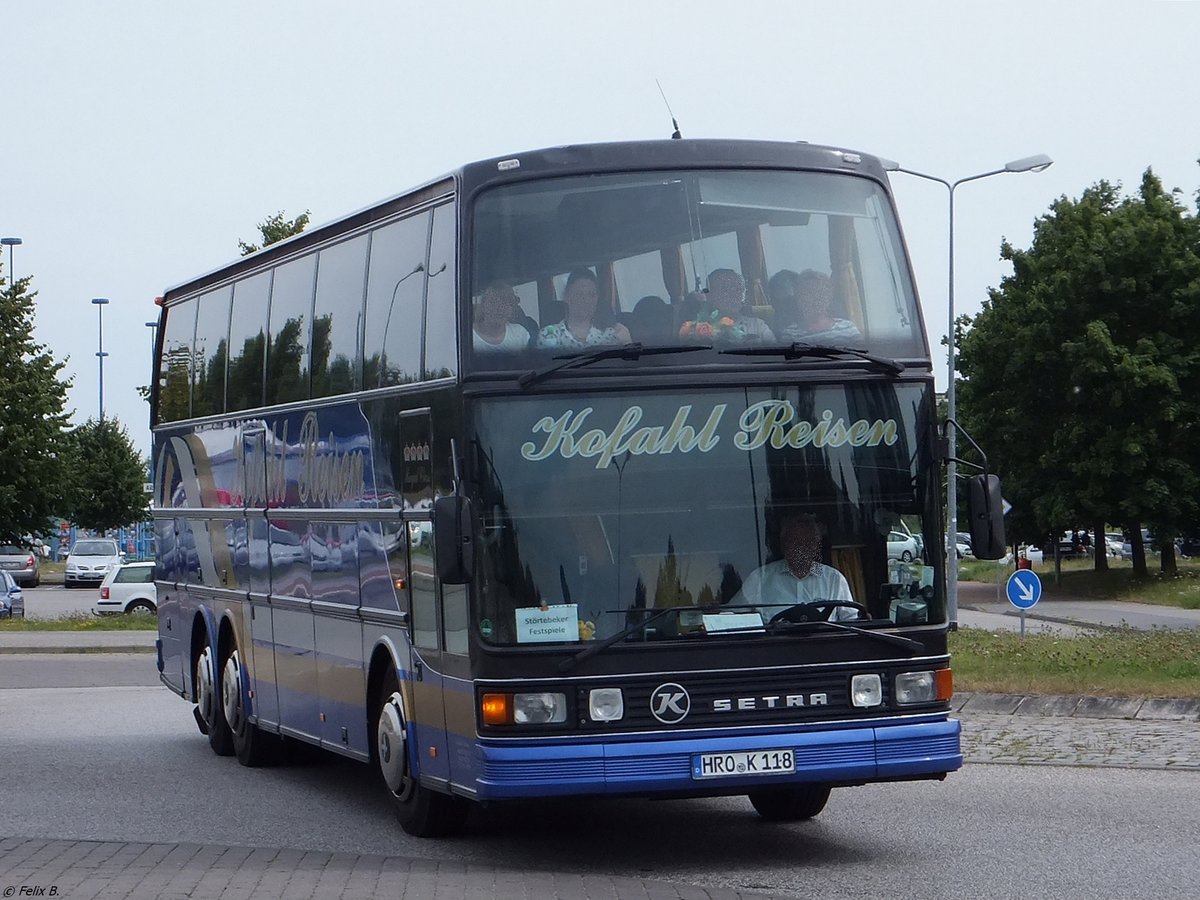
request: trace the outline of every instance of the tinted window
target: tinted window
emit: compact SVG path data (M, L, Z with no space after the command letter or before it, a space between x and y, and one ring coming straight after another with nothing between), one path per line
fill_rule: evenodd
M423 276L429 227L429 213L423 213L386 226L372 235L367 299L366 338L364 372L364 388L371 388L419 381L421 368L422 308L425 280Z
M127 566L120 569L114 578L114 582L125 583L148 583L154 580L154 573L153 566Z
M234 286L229 340L230 352L228 373L227 409L232 411L262 406L265 335L271 278L270 272L263 272L239 282Z
M455 208L452 204L436 208L430 244L426 306L425 378L439 378L457 374L455 263Z
M198 297L199 308L197 316L194 349L195 381L192 415L201 416L224 412L230 303L232 288L228 286Z
M359 387L358 362L366 273L368 237L364 235L320 251L319 257L312 339L312 397L320 397L353 391Z
M159 375L158 415L161 421L170 421L189 417L191 409L192 354L196 309L196 302L190 301L167 308L166 329Z
M310 255L282 265L275 270L271 291L268 359L265 396L267 405L305 399L309 398L309 327L312 310L316 256Z

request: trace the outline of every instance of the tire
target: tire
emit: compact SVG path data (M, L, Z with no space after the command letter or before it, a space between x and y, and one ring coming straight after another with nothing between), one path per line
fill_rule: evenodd
M406 833L419 837L444 837L458 833L464 824L469 807L465 799L425 788L412 775L403 697L399 690L398 680L394 671L389 671L382 684L372 724L374 737L372 757L381 780L393 802L400 825Z
M767 821L784 822L801 821L813 818L823 810L829 798L831 789L828 784L814 783L775 788L766 788L748 793L748 798L758 814Z
M913 554L908 550L904 550L901 555L901 560L904 562L911 562L913 558Z
M248 767L259 767L273 763L278 759L279 741L277 737L262 730L250 721L246 704L248 693L245 683L245 676L238 649L234 643L222 666L221 691L221 704L223 716L230 735L234 753L241 764Z
M215 655L210 644L206 642L203 650L197 658L195 673L195 690L197 706L197 718L202 721L201 730L208 735L210 746L214 753L220 756L228 756L234 753L233 738L223 711L221 693L212 673L216 667L213 663Z
M149 600L140 599L130 603L124 611L128 614L143 615L148 614L152 615L156 613L156 608Z

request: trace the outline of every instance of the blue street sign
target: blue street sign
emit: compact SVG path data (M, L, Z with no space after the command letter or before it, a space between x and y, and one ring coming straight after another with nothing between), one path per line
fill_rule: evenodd
M1030 569L1018 569L1007 579L1006 590L1008 599L1016 608L1024 610L1032 608L1039 601L1042 591L1042 586L1038 575Z

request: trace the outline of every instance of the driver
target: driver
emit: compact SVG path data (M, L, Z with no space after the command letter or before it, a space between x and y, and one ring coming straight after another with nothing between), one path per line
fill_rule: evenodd
M780 526L780 542L783 558L766 564L751 573L729 604L756 606L767 621L778 613L798 604L819 601L852 603L853 599L847 580L838 570L819 562L822 540L821 526L813 516L794 512L784 513ZM828 618L832 620L850 620L858 618L857 610L848 606L833 607Z

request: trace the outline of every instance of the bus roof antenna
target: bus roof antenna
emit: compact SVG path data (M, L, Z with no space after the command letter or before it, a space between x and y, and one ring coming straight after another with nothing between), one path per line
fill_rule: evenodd
M674 130L671 136L672 139L681 139L682 135L677 122L670 107L664 92L658 79L656 77L656 84L658 87L661 95L668 110L668 113L671 119Z

